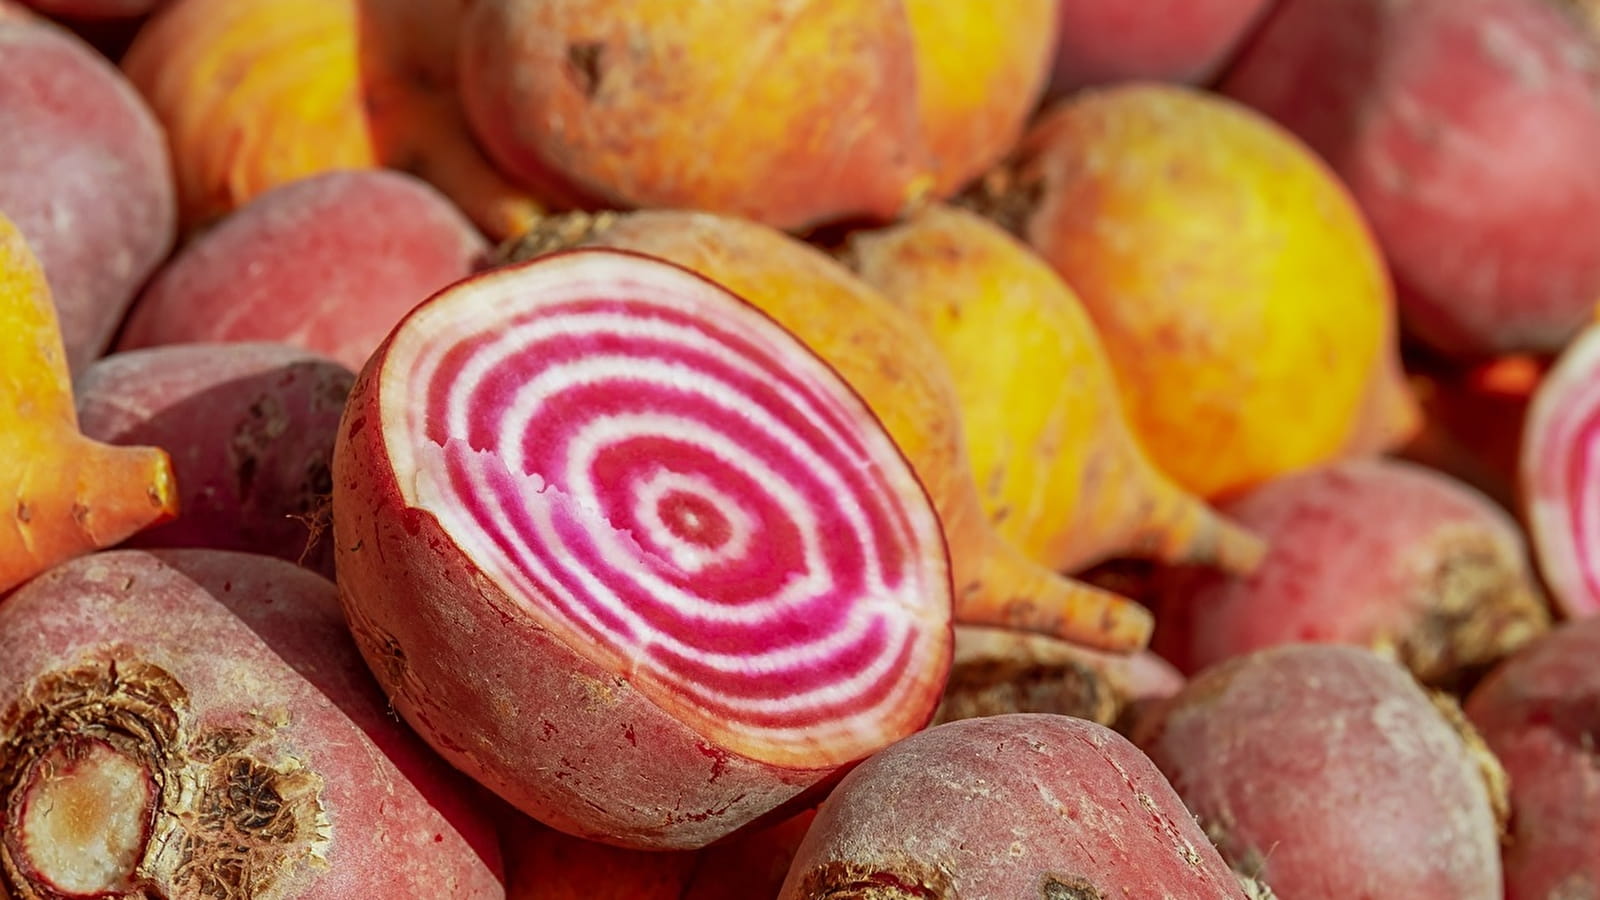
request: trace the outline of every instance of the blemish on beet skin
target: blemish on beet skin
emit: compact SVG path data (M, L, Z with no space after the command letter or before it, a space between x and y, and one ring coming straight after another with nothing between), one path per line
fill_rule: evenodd
M636 733L634 728L630 723L624 727L624 736L632 747L637 747Z
M701 743L696 746L702 754L713 760L710 781L715 782L726 769L730 754L724 749Z
M911 859L896 861L892 872L881 867L867 867L847 862L833 862L817 867L806 875L800 895L819 900L943 900L950 895L948 879L938 870ZM1073 900L1070 895L1064 895L1064 900ZM1047 896L1046 900L1056 900Z
M567 49L568 71L580 91L586 97L593 97L598 91L603 74L603 56L606 45L596 42L571 44Z
M1052 876L1046 878L1041 889L1041 900L1104 900L1105 895L1086 881L1078 878L1063 882Z

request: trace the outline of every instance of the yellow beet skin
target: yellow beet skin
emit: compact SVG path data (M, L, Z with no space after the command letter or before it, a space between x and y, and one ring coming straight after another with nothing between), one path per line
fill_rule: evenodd
M1212 498L1351 453L1394 447L1417 429L1419 416L1399 377L1394 338L1394 304L1389 276L1368 227L1343 186L1308 149L1268 120L1236 104L1193 89L1137 83L1083 93L1049 110L1023 140L1009 164L991 174L982 203L1028 242L1077 292L1103 339L1135 431L1157 466L1195 493Z
M141 28L121 65L168 131L179 190L181 220L188 230L203 226L270 188L301 177L335 169L388 167L406 170L434 183L490 235L500 238L524 230L541 210L536 200L497 173L471 140L455 89L454 36L461 13L458 0L412 0L382 4L373 0L172 0Z
M1073 572L1116 555L1220 566L1247 573L1263 555L1263 540L1232 525L1154 468L1128 427L1110 365L1094 328L1071 289L1042 260L991 222L965 210L935 205L900 226L854 235L849 256L863 277L916 319L933 339L954 376L966 446L985 510L999 533L1041 563L1058 570Z
M1020 136L1027 117L1044 91L1052 57L1059 0L1013 0L1003 3L967 0L905 0L916 62L918 108L924 143L932 150L937 171L934 196L946 197L997 162Z
M117 543L145 527L167 521L177 514L177 494L169 458L160 448L115 447L86 439L79 433L62 339L43 270L18 229L0 214L0 321L7 325L0 333L0 462L0 511L0 594L70 558Z
M1060 576L1033 561L994 531L985 516L963 445L959 405L949 373L937 351L912 318L823 252L769 227L738 218L677 211L651 210L621 215L559 217L548 221L507 253L510 259L528 258L561 246L596 245L647 253L684 266L727 287L775 319L832 366L862 396L909 461L937 509L950 551L958 621L1036 631L1102 649L1131 650L1146 644L1152 623L1148 611L1129 600Z

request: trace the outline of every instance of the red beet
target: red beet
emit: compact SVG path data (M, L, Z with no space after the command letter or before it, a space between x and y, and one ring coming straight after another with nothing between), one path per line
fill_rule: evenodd
M175 190L163 131L137 92L108 60L63 28L25 14L0 12L0 163L0 209L18 227L45 269L57 309L70 368L77 373L104 350L141 284L170 251L177 231Z
M1425 682L1446 684L1491 664L1540 632L1549 623L1541 593L1534 581L1521 532L1511 517L1473 488L1413 463L1376 459L1349 461L1277 479L1223 504L1223 514L1271 540L1268 555L1249 577L1221 576L1212 571L1186 570L1161 578L1157 650L1189 672L1265 647L1303 641L1357 644L1396 656Z
M1500 900L1497 805L1503 802L1503 773L1449 701L1439 707L1401 667L1363 648L1300 644L1271 648L1215 666L1198 675L1174 697L1154 703L1133 731L1133 739L1156 762L1232 866L1245 874L1259 876L1283 898L1343 898L1347 900Z
M1459 355L1558 350L1588 320L1600 291L1600 246L1593 227L1600 212L1600 47L1575 19L1549 0L1282 0L1221 84L1221 90L1281 121L1327 158L1350 187L1375 229L1395 276L1403 322L1412 332L1444 352Z
M1271 3L1262 0L1059 0L1058 44L1050 88L1053 94L1064 94L1084 87L1130 80L1158 80L1200 84L1213 77Z
M341 593L359 645L401 714L448 759L534 818L572 834L626 846L690 849L720 839L793 802L846 766L928 723L950 664L951 592L948 558L935 512L910 467L860 398L814 354L763 314L711 282L657 259L610 250L578 250L490 271L440 292L405 319L369 362L352 393L335 451L333 513Z
M136 302L118 347L124 350L174 343L265 341L289 343L330 357L355 371L397 322L431 293L468 274L486 248L485 240L457 208L432 186L403 172L384 170L330 171L290 182L259 195L189 243L155 277Z
M1600 762L1594 738L1600 730L1600 630L1600 618L1566 624L1523 649L1490 674L1469 696L1465 711L1506 768L1510 781L1511 835L1503 856L1508 900L1558 900L1600 895Z
M355 374L336 362L282 343L172 345L114 354L95 362L74 385L82 433L107 443L161 446L171 457L181 498L179 519L136 535L127 545L149 547L202 547L263 553L303 564L329 577L333 576L331 542L321 539L321 523L331 490L331 461L338 423Z
M1014 714L949 722L903 740L852 770L822 805L798 851L781 896L782 900L829 898L932 900L939 898L1033 898L1045 900L1154 896L1179 900L1245 897L1242 888L1152 762L1117 733L1089 721L1050 714Z

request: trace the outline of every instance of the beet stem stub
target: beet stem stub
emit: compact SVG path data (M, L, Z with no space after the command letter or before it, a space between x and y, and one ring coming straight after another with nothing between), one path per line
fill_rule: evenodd
M951 590L946 547L931 502L900 452L858 396L829 366L766 315L708 280L652 257L608 250L577 250L490 272L450 288L416 310L391 338L378 375L383 438L404 504L430 513L476 568L536 624L621 678L711 743L759 761L782 766L831 767L866 755L927 722L949 663Z
M30 766L16 808L15 854L34 879L64 897L100 897L123 894L132 888L132 877L144 856L158 791L146 765L100 740L69 736Z

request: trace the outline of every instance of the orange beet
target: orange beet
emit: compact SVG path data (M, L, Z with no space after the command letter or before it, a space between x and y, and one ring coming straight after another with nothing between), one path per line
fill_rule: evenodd
M461 4L452 0L409 0L400 4L369 0L173 0L142 27L123 61L124 70L150 103L167 130L177 176L182 221L190 230L214 220L273 186L331 169L385 167L404 169L437 185L488 234L501 237L524 228L539 208L533 199L503 180L469 138L456 93L454 36Z
M891 218L926 195L949 193L997 160L1016 136L1043 87L1049 57L1053 1L1035 0L998 5L971 0L829 0L800 4L763 0L718 4L601 0L483 0L467 16L460 75L469 119L491 155L511 174L543 196L557 194L578 205L698 208L741 215L791 229L844 218Z
M61 336L44 273L19 230L0 213L0 336L0 461L0 507L8 523L0 529L0 594L65 560L114 544L143 528L172 519L179 512L171 460L163 450L142 446L116 447L88 439L79 432Z

